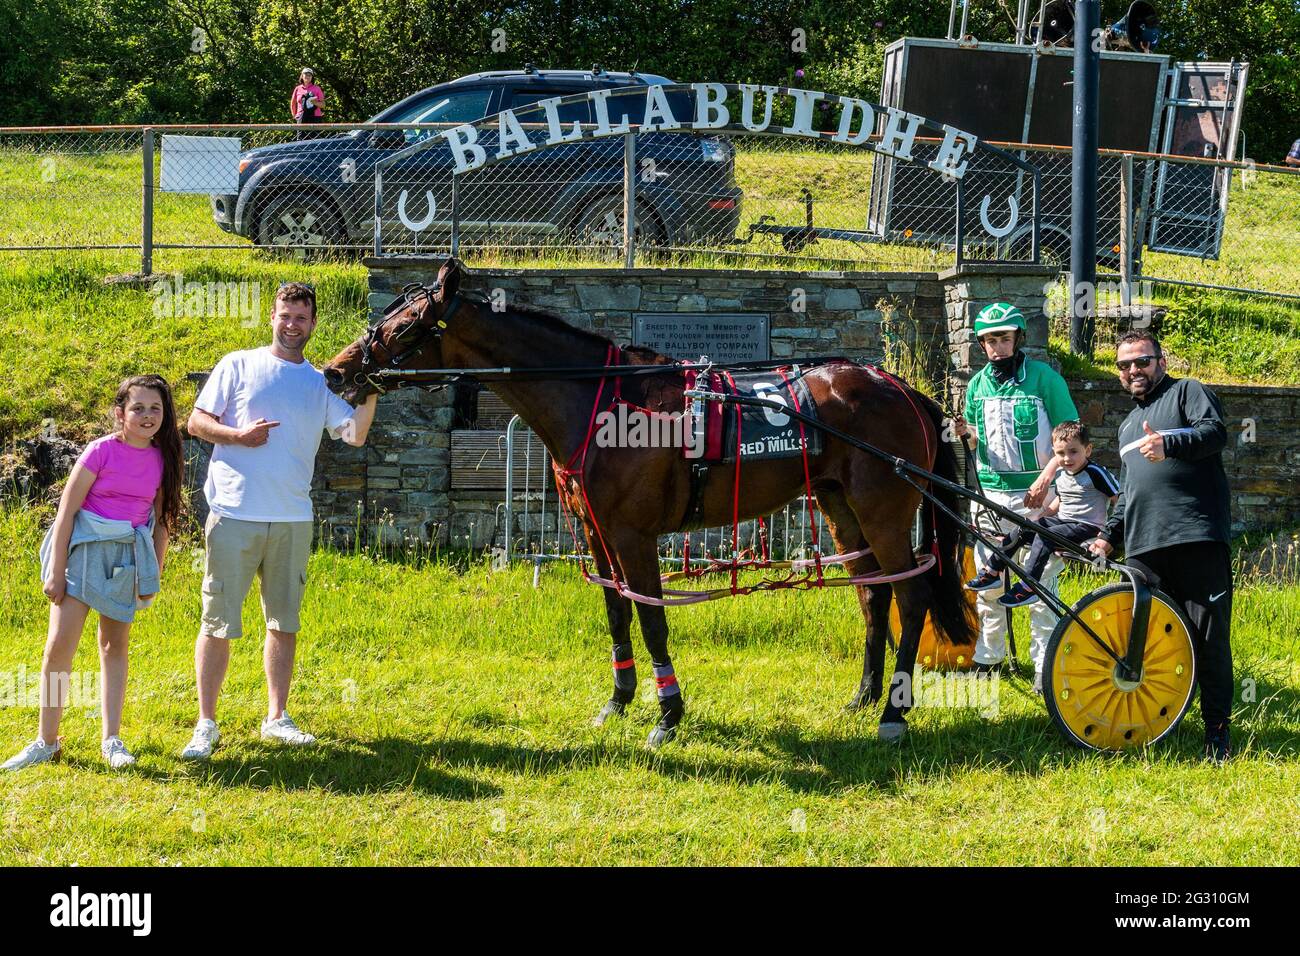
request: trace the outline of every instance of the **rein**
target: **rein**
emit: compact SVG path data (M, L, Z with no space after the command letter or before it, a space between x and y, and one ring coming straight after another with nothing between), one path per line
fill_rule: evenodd
M532 367L527 368L505 367L458 369L453 368L431 369L382 369L370 374L377 378L405 380L406 384L421 385L426 378L450 385L468 379L483 383L528 380L544 381L600 379L612 376L623 377L666 374L702 369L741 371L746 370L773 370L790 366L791 359L769 361L734 363L690 362L676 361L669 364ZM800 365L812 367L831 363L853 361L842 356L824 356L798 360Z

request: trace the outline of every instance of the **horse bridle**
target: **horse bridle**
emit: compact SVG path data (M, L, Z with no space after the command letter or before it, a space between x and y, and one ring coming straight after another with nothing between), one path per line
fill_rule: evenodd
M365 383L382 393L386 391L385 386L376 378L374 366L382 364L375 360L373 349L376 344L380 345L390 354L383 367L398 369L411 357L423 349L431 339L440 337L449 319L463 301L459 292L453 294L450 300L445 303L441 319L424 323L414 320L389 343L379 340L379 332L393 314L413 305L423 296L427 312L432 309L437 285L426 286L416 281L403 286L400 294L385 309L380 319L369 326L358 342L362 357L362 367L354 374L352 384L357 385ZM420 326L420 334L404 349L394 352L393 347L415 326Z

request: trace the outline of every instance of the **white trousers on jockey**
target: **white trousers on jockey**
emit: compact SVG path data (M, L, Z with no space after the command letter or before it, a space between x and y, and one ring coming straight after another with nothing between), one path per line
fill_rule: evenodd
M977 609L980 625L980 633L972 659L977 663L996 664L1006 657L1007 609L996 602L1005 590L1000 586L977 593ZM1057 615L1040 599L1030 606L1030 654L1036 673L1041 673L1047 643L1058 621ZM986 498L1008 510L1032 519L1041 516L1041 509L1030 509L1024 505L1024 492L1006 492L986 488L983 493ZM1057 579L1064 566L1062 559L1054 553L1049 560L1038 582L1052 593L1057 593ZM977 541L974 554L977 573L986 565L990 551ZM999 519L1002 534L1010 533L1016 526L1010 521ZM1029 553L1026 546L1013 556L1018 563L1023 563ZM992 528L987 516L979 526L986 535ZM977 518L978 502L971 501L972 522ZM1012 583L1019 579L1012 571ZM1049 490L1048 501L1053 496Z

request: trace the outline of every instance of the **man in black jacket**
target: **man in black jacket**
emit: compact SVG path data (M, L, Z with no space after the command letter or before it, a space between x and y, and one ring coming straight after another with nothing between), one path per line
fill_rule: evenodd
M1121 335L1116 352L1120 381L1137 405L1120 426L1121 492L1104 531L1091 545L1092 552L1107 555L1122 541L1129 564L1142 570L1154 584L1181 604L1192 625L1208 757L1220 762L1230 756L1229 722L1234 692L1229 632L1233 589L1229 542L1229 491L1221 454L1228 436L1216 394L1195 379L1176 379L1166 374L1166 361L1156 337L1148 332L1134 330Z

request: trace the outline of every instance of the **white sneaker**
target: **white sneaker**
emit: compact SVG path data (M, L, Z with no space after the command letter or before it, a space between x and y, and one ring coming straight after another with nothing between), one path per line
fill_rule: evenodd
M17 771L27 767L46 762L59 762L61 754L61 744L57 739L52 746L39 737L35 741L0 766L0 771Z
M202 719L197 724L190 741L181 753L182 759L199 760L205 760L210 758L214 748L221 738L216 722L209 719Z
M129 752L121 738L117 736L110 736L101 743L101 753L109 765L110 769L117 770L133 766L136 762L135 756Z
M266 719L261 724L261 735L263 739L276 740L291 746L308 746L316 744L316 738L312 735L300 730L288 714L284 713L280 718L274 720Z

